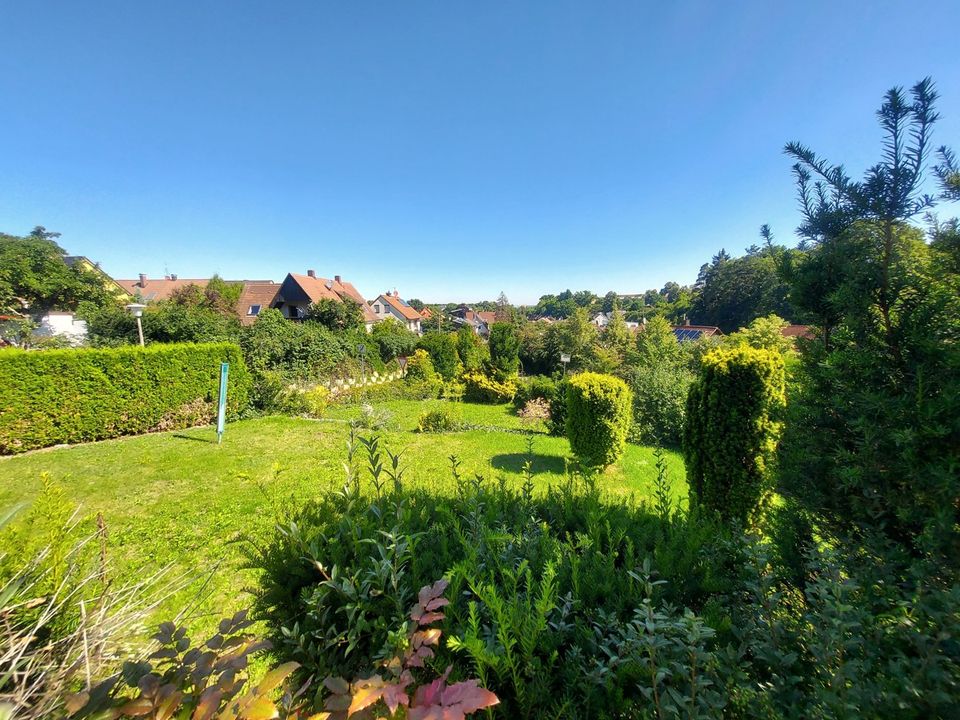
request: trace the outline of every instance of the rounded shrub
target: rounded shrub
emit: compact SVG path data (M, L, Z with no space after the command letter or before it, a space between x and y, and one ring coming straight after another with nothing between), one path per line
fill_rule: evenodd
M512 401L516 392L516 384L509 380L499 381L478 372L464 374L462 378L464 386L464 399L470 402L496 404L507 403Z
M751 521L770 496L773 477L771 467L782 427L779 418L785 404L785 377L783 356L778 352L746 346L711 351L703 359L699 376L690 388L683 442L691 500L717 512L726 520Z
M623 453L632 418L632 395L628 386L620 379L612 376L588 372L575 375L568 380L566 394L566 432L574 454L583 465L590 467L606 467L615 462Z

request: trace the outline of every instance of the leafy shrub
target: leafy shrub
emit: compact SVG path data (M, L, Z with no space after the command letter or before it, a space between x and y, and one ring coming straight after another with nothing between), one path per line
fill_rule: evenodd
M479 337L471 328L463 326L456 333L456 347L464 372L481 371L490 354L488 348Z
M704 357L699 377L691 387L687 405L687 420L683 443L691 501L701 503L724 518L746 522L753 519L769 496L774 478L770 465L774 458L781 429L779 418L785 403L785 382L783 357L780 353L741 345L733 348L715 350Z
M494 322L490 328L489 346L491 374L502 381L516 375L519 367L519 349L520 345L515 326L511 323L503 322Z
M661 361L648 364L642 364L630 370L627 375L629 384L633 392L633 423L630 435L632 441L645 444L671 446L679 446L682 441L686 412L686 403L689 390L695 376L684 363L678 362Z
M417 349L407 360L405 379L409 382L433 382L437 380L437 374L429 353L423 349Z
M422 433L427 432L445 432L455 430L460 427L460 423L458 415L453 406L448 403L444 403L433 408L425 411L419 416L417 430Z
M0 384L4 389L0 405L0 454L10 454L61 443L85 442L160 429L168 429L212 421L219 390L220 362L230 362L228 411L234 415L247 406L249 399L249 379L238 346L226 344L185 345L38 351L0 350Z
M407 688L415 682L413 670L429 667L424 663L434 656L434 647L438 645L441 630L428 627L444 619L443 607L450 603L441 595L448 585L447 581L442 580L420 589L417 601L409 613L412 626L406 635L404 646L383 663L389 677L385 679L379 675L357 680L350 684L341 678L328 678L324 683L331 693L323 705L331 720L343 720L382 702L392 717L400 706L407 709L405 715L410 720L428 720L433 717L448 720L459 720L482 709L496 705L499 701L495 694L479 687L477 680L467 680L447 686L446 681L452 667L428 685L421 685L414 690L412 700Z
M440 395L443 399L455 402L463 400L466 391L466 387L464 383L455 380L443 383Z
M464 398L471 402L497 404L511 402L516 392L516 384L509 380L501 382L480 373L465 373L462 378L465 387Z
M387 318L374 324L370 337L377 345L381 359L385 362L410 355L414 352L418 339L416 334L407 329L398 322L392 318Z
M566 393L567 408L566 421L566 432L574 455L587 467L605 467L615 462L623 453L632 418L631 391L623 381L615 377L593 373L581 373L570 378Z
M553 396L549 401L550 405L550 420L548 424L548 429L551 434L557 436L566 436L567 401L566 396L569 383L568 377L564 376L556 383L556 391Z
M316 384L311 386L305 386L293 385L286 388L282 395L278 409L284 412L296 415L303 415L315 418L319 418L323 416L330 401L330 391L324 385Z
M354 387L344 392L339 393L332 399L338 403L379 403L398 400L424 400L437 398L442 384L438 377L431 381L419 381L397 380L364 387Z
M429 353L434 369L446 380L452 380L461 372L462 366L457 351L457 344L455 335L432 331L425 334L419 341L417 347Z
M649 644L672 645L685 638L676 650L661 647L664 668L683 661L684 672L661 680L663 686L687 693L689 678L703 671L710 681L715 660L691 659L691 648L705 652L710 633L701 620L669 608L679 606L707 612L723 628L723 614L716 609L719 599L735 594L737 576L728 531L707 517L671 515L665 520L618 497L605 497L589 482L577 477L535 496L530 482L517 490L453 470L459 489L452 496L406 487L399 456L383 457L377 438L356 440L348 450L348 476L343 492L325 494L291 513L267 542L249 546L252 565L262 572L255 614L267 623L278 660L301 662L301 675L361 677L378 661L388 661L410 647L407 611L419 589L441 575L450 581L444 629L451 639L433 647L430 668L452 665L451 677L475 677L502 701L493 712L503 718L553 716L598 717L617 706L627 717L641 715L649 705L640 681L655 676L640 674ZM670 583L645 585L641 576L646 556ZM643 603L647 598L669 618L649 629ZM361 477L357 454L366 451L368 478Z
M143 662L125 662L121 672L69 698L67 704L71 718L148 716L159 718L190 717L196 720L250 720L279 717L281 706L287 719L299 718L303 703L299 699L306 687L295 693L286 693L279 704L272 697L274 692L298 667L296 663L286 663L268 672L254 688L243 692L249 679L247 670L251 656L269 649L269 644L244 631L252 624L244 610L219 622L218 632L205 642L192 646L185 629L170 622L162 623L153 639L160 647Z
M549 376L537 375L517 379L516 383L517 389L513 400L514 408L518 411L524 408L532 399L544 399L549 405L554 400L558 392L558 382Z

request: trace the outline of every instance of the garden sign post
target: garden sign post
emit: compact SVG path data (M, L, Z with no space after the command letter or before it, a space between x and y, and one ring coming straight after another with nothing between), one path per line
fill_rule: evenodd
M227 384L229 365L227 362L221 362L221 368L219 394L219 402L217 428L218 444L222 442L222 438L225 427L226 399L227 395Z

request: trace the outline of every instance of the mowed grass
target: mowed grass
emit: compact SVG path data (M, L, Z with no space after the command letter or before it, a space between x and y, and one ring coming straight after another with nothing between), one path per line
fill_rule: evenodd
M198 632L208 630L219 617L250 605L247 591L257 580L243 565L242 539L257 539L305 499L339 489L343 484L350 420L361 415L359 406L333 407L325 420L269 416L230 424L219 446L214 428L208 427L52 449L0 459L0 508L37 497L43 473L58 483L88 517L102 512L108 528L109 554L119 581L146 576L160 568L170 567L169 577L191 581L162 602L156 619L168 619L189 605L191 624ZM545 435L541 427L526 426L507 406L457 405L457 412L472 429L442 434L415 433L418 416L430 403L399 401L376 406L393 417L389 428L381 433L385 446L402 455L406 483L440 493L453 493L456 488L450 469L450 456L458 456L464 476L482 475L492 483L502 476L509 485L521 484L523 464L530 459L537 492L563 480L570 452L567 439ZM629 445L623 458L600 477L600 485L615 501L638 502L651 498L656 472L653 449ZM686 497L682 458L668 451L665 455L674 497ZM361 451L356 459L362 469L365 458ZM532 455L528 453L528 437L533 437Z

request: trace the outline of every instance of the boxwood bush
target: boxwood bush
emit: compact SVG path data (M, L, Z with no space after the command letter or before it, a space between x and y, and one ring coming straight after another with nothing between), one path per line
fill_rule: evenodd
M704 357L699 376L690 389L687 404L687 417L683 442L691 500L718 512L723 518L746 522L755 517L770 494L774 478L770 465L774 458L782 426L779 416L785 406L785 376L783 356L779 352L738 346L733 348L715 350Z
M230 362L228 411L234 415L248 406L249 380L239 347L229 343L156 345L143 348L132 346L97 349L71 349L31 352L13 349L0 350L0 454L11 454L58 444L85 442L150 431L174 429L211 422L216 412L221 361Z
M623 453L632 418L632 395L628 385L614 376L585 372L569 378L566 393L567 408L566 429L572 452L587 467L606 467L615 462Z

